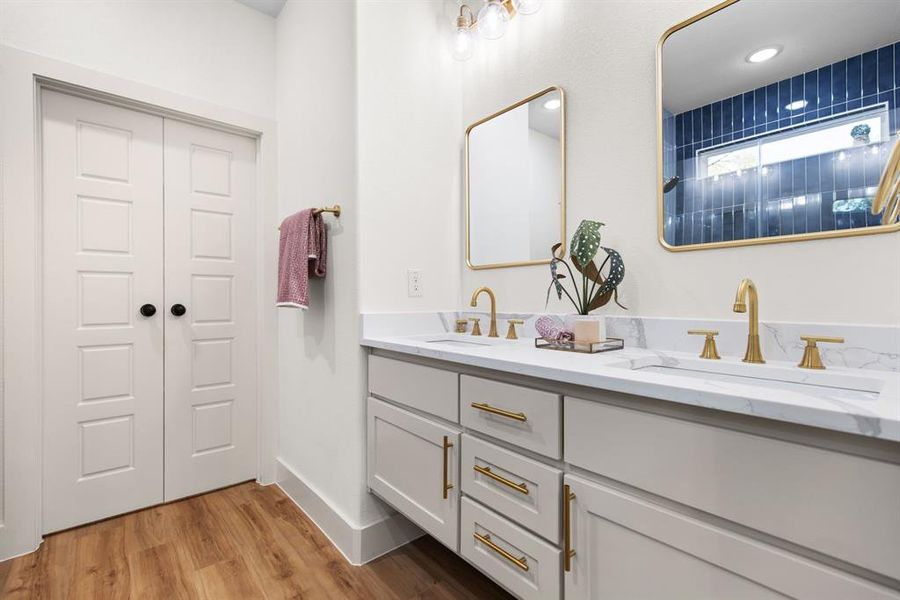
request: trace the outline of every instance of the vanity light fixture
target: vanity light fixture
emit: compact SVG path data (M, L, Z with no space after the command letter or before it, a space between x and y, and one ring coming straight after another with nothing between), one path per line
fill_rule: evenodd
M456 22L456 31L453 43L452 53L454 58L461 61L468 60L473 54L476 38L473 31L477 31L480 37L491 40L498 39L505 34L510 20L518 14L527 15L536 13L541 8L542 0L484 0L484 3L476 15L468 5L462 3Z
M472 30L472 25L474 22L474 17L470 8L466 5L462 5L456 21L456 31L453 41L453 57L457 60L464 61L472 57L476 40Z
M755 64L765 62L775 57L782 51L782 47L778 46L767 47L761 48L752 52L746 57L746 61Z
M548 100L542 105L547 110L558 110L561 105L561 100L557 98L552 99Z
M805 108L808 104L808 100L798 100L790 103L785 106L786 110L793 111L799 110Z

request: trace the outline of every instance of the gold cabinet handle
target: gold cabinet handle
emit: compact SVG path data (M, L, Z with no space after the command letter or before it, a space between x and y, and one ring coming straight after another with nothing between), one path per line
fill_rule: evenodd
M529 566L527 563L527 557L517 558L493 542L489 534L485 534L483 535L476 532L473 534L475 539L485 545L493 551L512 563L520 569L524 571L529 571Z
M482 411L501 416L523 422L527 421L527 417L525 413L520 412L516 413L491 406L486 403L471 403L471 407Z
M488 477L493 480L501 484L517 491L527 496L530 493L525 482L518 484L491 471L490 467L483 467L478 465L474 465L473 470Z
M453 484L448 482L448 459L449 449L453 447L453 443L449 441L448 436L443 436L443 446L442 450L443 454L443 466L442 489L442 498L447 500L449 490L453 488Z
M563 557L564 559L564 571L567 572L571 571L571 560L577 553L572 549L571 530L571 516L570 501L575 499L575 494L571 492L570 486L566 483L563 487L563 517L564 539Z

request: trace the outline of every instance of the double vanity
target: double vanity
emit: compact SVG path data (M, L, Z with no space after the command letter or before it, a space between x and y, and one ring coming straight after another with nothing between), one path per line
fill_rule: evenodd
M458 314L363 314L361 343L368 348L368 485L372 492L519 598L655 598L900 598L900 377L896 371L832 368L814 371L780 359L754 365L733 357L707 361L692 353L627 346L621 351L589 355L535 348L529 320L519 341L451 332Z

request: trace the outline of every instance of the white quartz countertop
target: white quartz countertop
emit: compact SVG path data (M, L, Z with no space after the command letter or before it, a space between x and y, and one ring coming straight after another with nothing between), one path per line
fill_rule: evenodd
M725 375L712 374L708 377L692 369L701 363L695 354L634 348L591 355L535 348L533 339L522 339L516 342L473 337L466 335L440 332L411 334L412 328L390 336L383 327L366 327L364 316L360 345L411 355L604 390L647 397L687 405L703 407L893 441L900 441L900 373L831 367L825 372L803 370L788 362L770 361L764 366L766 374L781 373L790 381L754 385L746 375L756 365L745 365L739 359L726 357L719 361L701 361L715 364L713 368ZM852 392L836 387L810 386L821 381L822 373L827 373L831 383L846 381L849 387L864 388L870 391ZM460 343L475 340L492 344L483 346ZM729 377L729 371L742 374L743 378Z

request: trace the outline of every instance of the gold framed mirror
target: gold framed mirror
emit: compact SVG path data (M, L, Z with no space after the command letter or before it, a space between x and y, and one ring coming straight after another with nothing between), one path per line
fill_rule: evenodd
M665 31L657 45L657 171L658 239L666 249L674 252L894 232L899 230L896 175L900 156L897 146L900 112L900 3L877 0L835 0L824 5L766 0L727 0Z
M470 125L465 132L466 265L473 270L533 265L549 263L552 258L552 245L559 242L565 243L566 229L566 189L565 94L559 86L551 86Z

